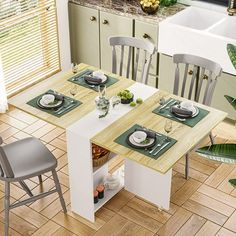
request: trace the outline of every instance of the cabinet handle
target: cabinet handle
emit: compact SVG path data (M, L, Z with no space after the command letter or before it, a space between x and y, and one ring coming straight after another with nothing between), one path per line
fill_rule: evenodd
M148 34L144 33L143 36L143 38L147 39L151 38Z
M101 22L104 24L108 24L109 23L108 20L105 19Z
M96 17L95 16L91 16L90 19L90 21L96 21Z
M193 74L193 70L189 70L188 74L191 75Z

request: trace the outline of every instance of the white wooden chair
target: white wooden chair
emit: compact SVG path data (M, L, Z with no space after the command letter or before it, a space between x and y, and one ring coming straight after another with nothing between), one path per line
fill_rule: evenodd
M125 76L126 78L130 78L131 73L130 72L130 68L132 64L134 65L133 78L135 81L139 81L143 83L147 85L149 70L153 54L156 52L156 47L150 42L132 37L109 37L109 42L112 47L112 72L120 75L121 77L123 74L125 64L126 66L126 71ZM142 49L144 56L142 66L142 74L140 80L139 80L138 75L138 70L141 59L140 58L141 53L140 52ZM117 49L118 47L120 47L120 55L119 72L118 74L117 67L118 62ZM126 65L124 61L125 54L125 50L126 46L128 48L127 61Z
M186 54L174 54L173 57L173 61L176 65L174 86L173 93L182 97L185 97L191 100L202 103L202 104L210 106L212 99L217 80L217 79L221 74L222 70L221 66L217 63L208 59L197 56ZM189 172L189 155L187 152L186 156L185 177L188 178ZM184 73L182 80L180 77L180 64L184 64ZM209 135L212 145L214 141L211 132ZM192 75L189 79L188 74ZM182 83L182 86L179 85Z

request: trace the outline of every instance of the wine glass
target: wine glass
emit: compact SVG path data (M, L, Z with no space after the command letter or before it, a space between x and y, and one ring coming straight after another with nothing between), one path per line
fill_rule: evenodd
M79 86L75 85L70 89L70 94L74 97L78 92L78 87Z
M72 63L72 71L75 75L78 71L78 65L76 63Z
M169 139L168 135L172 130L172 121L168 119L166 119L164 129L166 133L166 137L165 140L168 141Z

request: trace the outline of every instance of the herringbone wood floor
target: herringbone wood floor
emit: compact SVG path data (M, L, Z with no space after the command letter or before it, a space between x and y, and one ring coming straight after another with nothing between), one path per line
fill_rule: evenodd
M218 235L231 236L236 234L236 189L229 185L228 179L233 177L236 178L236 166L223 164L218 163L199 158L196 154L192 153L191 158L190 180L186 181L183 176L184 170L184 159L182 159L174 166L172 186L171 207L169 211L159 212L156 207L140 199L127 191L123 190L118 194L101 209L96 213L96 223L91 223L74 214L70 210L70 203L66 149L65 130L61 129L13 108L6 114L0 115L0 134L3 138L5 143L9 143L32 135L42 140L58 159L58 172L65 200L69 210L67 215L63 214L56 194L23 207L17 208L11 211L10 218L11 235L22 235L73 236L77 235L82 236L88 236L92 235L101 236L107 236L112 235L121 236L178 235L188 236L195 235L202 236ZM213 132L216 137L217 142L236 142L236 130L232 125L225 123L221 123ZM43 187L38 185L38 179L33 179L27 182L27 183L34 193L53 188L53 182L50 175L44 175ZM11 190L11 198L12 202L26 197L24 192L17 184L13 184ZM3 209L4 185L0 181L0 235L3 235ZM115 168L119 163L119 159L117 162L112 164L111 168Z

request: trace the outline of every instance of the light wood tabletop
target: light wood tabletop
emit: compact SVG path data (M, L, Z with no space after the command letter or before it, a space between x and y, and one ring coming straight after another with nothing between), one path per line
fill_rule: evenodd
M75 75L70 71L58 78L47 79L23 91L9 99L9 104L28 113L59 127L66 128L90 112L95 109L95 105L94 101L96 96L99 94L94 90L77 85L78 87L78 92L74 98L82 102L83 104L64 115L59 118L43 111L33 107L27 104L27 102L39 95L42 94L50 89L54 90L69 97L73 97L70 93L71 88L76 85L73 83L68 81L68 79ZM111 75L119 80L118 82L110 86L107 92L108 96L112 96L117 94L120 91L132 85L134 81L123 78L117 75L112 74L108 72L104 72L108 75ZM93 67L85 64L80 64L78 73L87 69L96 70L98 69Z
M227 113L196 103L197 106L210 111L208 115L204 118L192 128L179 122L173 121L173 126L172 131L167 135L177 140L177 142L168 150L156 160L118 144L114 140L135 124L137 124L153 130L157 132L165 134L164 127L166 118L162 116L154 114L152 111L158 106L157 97L171 98L175 98L179 100L187 100L162 91L157 91L156 93L147 99L144 103L137 107L92 138L92 142L126 158L130 159L159 172L164 174L183 156L197 145L203 138L207 136L214 127L227 117Z
M192 128L179 122L173 121L173 128L169 136L177 140L177 143L156 160L152 159L148 157L114 142L115 139L135 124L138 124L161 133L165 133L164 126L166 118L151 112L158 106L157 97L163 97L167 99L170 97L180 100L184 99L173 95L163 91L158 91L146 100L140 105L135 108L93 137L90 141L117 154L130 159L155 170L161 173L165 173L184 155L198 144L203 138L207 136L214 127L227 117L227 113L199 104L195 105L210 111L208 115L195 126ZM78 93L74 98L80 100L83 104L59 118L31 106L27 104L28 101L50 89L52 89L67 96L71 96L69 91L74 84L67 80L75 74L70 71L60 78L48 79L43 81L20 93L9 99L9 104L61 128L66 128L83 117L90 112L95 109L94 99L99 94L95 91L78 85ZM110 73L104 72L108 75L112 75L120 80L108 88L107 93L109 97L116 95L120 91L129 87L136 82ZM84 64L79 64L79 72L88 69L96 70L98 69Z

